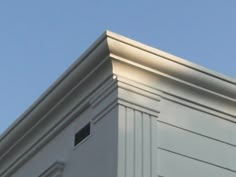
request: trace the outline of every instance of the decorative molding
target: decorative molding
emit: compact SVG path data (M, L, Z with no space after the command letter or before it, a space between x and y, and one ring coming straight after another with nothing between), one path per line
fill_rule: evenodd
M101 119L110 112L118 105L117 103L117 99L115 99L111 102L109 102L109 105L108 103L106 107L105 107L98 113L92 117L93 124L97 124L100 120L103 120Z
M63 172L64 168L64 165L65 167L64 163L59 162L55 162L55 163L51 165L48 169L39 176L37 177L62 177Z
M165 74L179 79L193 84L220 94L228 96L230 98L236 99L236 80L225 76L185 60L167 53L135 41L119 35L115 34L111 32L107 32L107 40L110 52L112 54L127 60L128 62L132 62L144 67L152 69L161 72Z
M161 112L157 110L160 108L152 109L150 109L136 104L130 103L125 100L118 99L118 104L122 106L136 110L142 112L151 116L153 116L158 117L158 116L160 113Z
M52 109L62 100L70 93L73 88L78 87L81 83L85 81L85 78L99 66L106 61L109 63L107 56L108 56L109 52L106 41L102 39L94 43L90 49L89 49L55 82L30 108L9 127L0 137L0 158L4 154L6 150L26 133L26 131L32 127L44 117ZM109 71L112 76L112 66L106 66L106 69L109 69Z
M96 107L99 102L103 99L106 91L110 91L116 88L114 83L108 83L114 74L118 76L121 71L114 63L118 60L129 65L140 68L145 71L156 73L177 83L185 84L199 92L204 90L204 93L211 95L211 99L221 97L224 102L231 107L229 110L236 105L236 80L221 75L182 59L145 45L108 31L106 31L67 71L66 71L66 72L11 126L0 136L0 163L4 163L0 168L0 176L8 176L28 159L60 131L77 117L74 116L81 113L90 106ZM91 84L94 88L90 94L87 90L83 90L83 95L82 99L63 115L58 117L53 123L52 129L50 129L50 133L47 135L48 131L46 126L40 131L40 135L35 136L34 128L42 128L42 124L52 119L49 115L54 111L67 102L69 96L73 96L83 83L85 83L91 75L95 76L98 70L103 72L102 79ZM148 98L158 102L159 96L163 95L164 91L149 87L143 87L140 89L134 86L130 87L126 85L126 89L131 89L139 94L141 93ZM21 149L17 148L19 144L27 140L31 143ZM40 136L41 141L33 141L32 134L38 140ZM96 99L91 99L91 95L96 95ZM236 115L234 108L230 114ZM111 90L107 87L101 86L108 86L112 86ZM99 88L103 88L98 92L95 90ZM156 89L155 93L152 89Z
M143 175L141 176L145 177L156 177L157 155L157 150L156 152L157 144L157 134L156 130L157 122L157 117L146 113L139 110L121 105L119 107L119 113L118 124L119 128L118 137L118 176L125 176L129 177L132 176L136 176L135 174Z
M236 80L229 78L187 61L143 44L111 32L107 31L71 66L36 102L0 137L0 157L5 150L3 149L8 149L8 145L14 143L28 128L26 127L32 127L47 111L67 94L74 86L88 74L88 72L101 63L103 59L112 54L118 56L125 58L129 61L160 72L165 74L206 89L226 96L232 99L236 100Z
M236 115L233 115L215 108L211 108L213 107L206 104L200 104L191 100L181 97L177 97L176 95L164 94L163 93L162 98L178 104L188 107L192 109L200 111L210 115L212 115L218 118L223 119L227 121L229 121L233 123L236 123Z
M130 91L147 97L159 101L162 99L165 99L191 108L208 114L213 115L219 118L236 123L236 115L230 114L230 113L217 108L214 103L216 99L212 100L214 101L212 102L209 101L211 100L205 101L202 103L196 102L194 98L187 97L183 94L181 97L174 94L172 94L159 88L154 88L144 84L145 83L139 83L137 82L121 76L117 76L118 84L119 88L122 88ZM225 98L221 98L223 99L221 100L225 102ZM155 112L158 110L156 110L150 109ZM120 102L123 100L121 99L118 101ZM199 92L202 91L200 88ZM126 100L126 104L128 103ZM230 102L229 99L228 102ZM205 99L207 98L202 98ZM133 103L136 104L138 103Z
M105 80L86 95L84 95L84 98L80 100L77 104L70 108L69 112L68 112L63 116L59 117L58 116L56 121L55 119L51 125L51 123L47 125L48 129L49 130L45 130L41 127L40 129L40 124L37 123L37 124L29 129L27 134L33 133L34 129L36 128L35 126L39 126L41 135L34 140L34 143L28 144L24 146L25 150L20 153L15 155L13 160L11 164L9 164L8 168L6 168L2 171L0 171L0 176L9 176L22 165L30 158L41 148L47 143L54 137L64 128L74 120L81 114L90 107L93 103L92 99L98 100L99 97L103 97L103 95L97 93L101 93L106 94L106 92L100 92L102 91L99 90L103 90L106 85L112 85L109 83L117 83L113 79L112 75L108 76L110 77L105 78ZM18 144L12 144L12 149L24 141L27 137L22 138L24 139L19 139L17 143ZM30 134L32 135L28 137L35 139L35 135ZM7 151L6 153L2 158L7 156ZM48 120L50 119L46 117L45 117L43 118ZM11 149L9 149L9 152L11 152ZM4 161L5 163L8 161Z
M91 99L90 100L92 108L94 108L107 97L115 90L117 89L117 80L112 79L114 80L109 80L109 82L104 82L102 86L100 87L102 88L97 89L91 96L90 94Z
M161 94L156 91L152 91L143 85L139 84L139 85L138 87L136 82L136 84L132 83L133 84L124 81L122 78L121 80L119 76L118 79L118 87L137 94L145 97L156 101L159 102L160 102L161 98Z
M200 105L205 108L208 108L209 110L224 114L227 116L236 117L235 106L236 108L236 100L220 94L192 84L184 81L176 80L175 78L167 76L163 76L163 74L156 73L147 75L147 72L141 70L130 65L130 67L125 66L126 63L119 62L121 63L115 64L118 69L121 68L129 72L123 75L124 72L116 73L118 77L118 81L119 87L123 88L123 83L125 83L128 90L127 85L137 88L140 90L145 88L146 92L150 92L153 95L160 97L159 99L163 97L174 97L190 103L194 103L199 106ZM139 75L136 78L128 73L135 73L135 75ZM131 92L136 92L133 88ZM121 74L122 76L118 75Z

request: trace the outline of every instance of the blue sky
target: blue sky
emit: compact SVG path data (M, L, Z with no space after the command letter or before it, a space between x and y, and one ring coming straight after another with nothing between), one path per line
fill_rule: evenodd
M95 1L89 0L42 0L38 1L28 0L1 0L0 5L0 78L1 83L0 102L0 134L34 102L82 53L95 40L107 29L176 55L234 78L236 77L236 0L175 0L140 0L132 1L122 0L118 1L106 0Z

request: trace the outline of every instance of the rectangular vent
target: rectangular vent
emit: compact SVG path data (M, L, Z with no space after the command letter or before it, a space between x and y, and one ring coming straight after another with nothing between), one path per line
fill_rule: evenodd
M86 125L78 131L75 135L74 142L74 146L78 145L80 143L87 137L90 135L90 123L89 123Z

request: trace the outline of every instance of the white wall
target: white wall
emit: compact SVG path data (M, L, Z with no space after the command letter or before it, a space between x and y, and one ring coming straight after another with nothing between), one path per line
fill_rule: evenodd
M156 117L140 110L136 108L137 109L123 105L119 105L119 142L118 173L118 177L147 177L156 176L157 172L156 165L156 149L155 151L156 143Z
M56 161L63 162L65 165L63 177L77 177L81 175L84 177L105 177L103 176L115 177L117 169L117 122L117 107L110 108L107 112L101 112L101 110L106 104L102 103L95 108L89 108L84 112L52 140L21 167L10 177L37 177L41 174ZM78 145L79 146L74 147L74 134L88 122L91 121L91 135L85 141ZM95 119L100 115L99 121ZM110 98L111 97L106 97L105 101ZM100 113L104 113L101 117Z
M229 121L219 116L208 113L198 109L197 106L191 108L184 105L163 99L161 102L162 106L159 118L158 119L158 153L157 153L159 172L161 176L170 177L214 177L235 177L236 173L236 124Z

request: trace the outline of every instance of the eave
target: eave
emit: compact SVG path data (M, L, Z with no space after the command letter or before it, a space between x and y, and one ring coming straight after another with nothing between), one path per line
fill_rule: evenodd
M213 94L235 103L236 101L236 81L233 79L222 75L215 72L182 59L167 53L132 40L109 31L106 31L71 67L35 102L35 103L0 136L0 158L6 155L6 151L18 143L20 139L23 138L29 129L39 122L42 117L46 114L61 100L80 82L84 81L88 72L97 66L105 57L112 63L113 58L117 58L138 67L142 68L146 71L159 73L165 77L172 78L180 82L187 83L195 87L209 92L209 94Z

